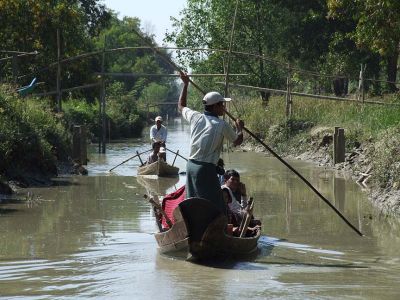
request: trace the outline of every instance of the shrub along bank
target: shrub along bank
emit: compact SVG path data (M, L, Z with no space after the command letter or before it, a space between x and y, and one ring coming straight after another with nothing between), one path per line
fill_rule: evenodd
M287 120L285 114L285 99L281 97L272 97L269 107L262 107L262 100L252 100L244 102L239 102L236 106L237 111L245 121L246 127L263 139L274 150L281 155L311 160L320 164L330 166L350 172L356 180L367 172L371 175L365 177L367 184L371 191L370 196L379 206L390 212L400 213L400 104L400 94L395 94L383 100L394 105L376 105L309 99L297 97L293 99L293 111L291 120ZM335 125L345 129L346 145L346 162L334 166L332 158L333 148L333 134ZM253 144L253 148L258 145Z
M13 179L26 184L36 183L35 181L41 182L46 178L57 174L56 162L59 160L66 160L70 152L70 135L58 118L52 113L47 103L36 99L24 99L17 96L10 87L2 86L0 88L0 175L7 179Z
M99 113L98 104L90 104L83 100L73 99L63 102L63 113L54 113L50 99L29 98L21 98L15 93L15 89L7 85L0 85L0 181L13 180L24 185L49 184L49 178L57 175L58 171L57 167L61 161L72 165L71 154L71 133L73 124L86 124L90 138L96 139L99 133ZM110 128L108 132L112 132L114 138L139 137L144 126L144 117L138 112L135 104L122 97L116 97L111 101L107 111L107 120L109 120ZM2 189L0 184L0 193L7 188Z

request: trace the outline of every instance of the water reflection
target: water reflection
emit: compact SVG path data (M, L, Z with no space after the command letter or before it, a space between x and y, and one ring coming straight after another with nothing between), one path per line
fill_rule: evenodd
M237 169L246 185L248 192L255 200L255 215L263 221L263 235L260 239L258 256L248 261L228 262L206 265L190 263L184 260L159 255L153 233L157 230L151 207L143 198L148 189L166 193L184 184L185 176L179 176L178 181L166 183L158 182L155 187L148 183L143 184L135 175L138 161L131 160L111 173L107 171L130 156L137 149L147 149L148 143L146 138L108 146L106 155L91 153L88 177L78 176L57 179L58 185L50 188L28 189L41 200L32 207L23 202L2 203L0 207L0 297L37 299L52 298L148 299L227 298L243 299L292 298L302 299L319 298L397 299L399 292L400 259L398 253L400 245L400 222L396 219L381 215L368 201L357 185L337 176L333 172L298 161L289 161L304 176L354 224L358 224L366 237L358 237L326 204L280 163L262 153L225 153L223 157L227 167ZM188 128L179 121L169 124L170 147L186 156L188 151L187 138ZM185 161L177 159L179 169L185 170Z
M345 181L343 178L333 177L333 197L335 205L335 206L339 211L344 212L345 204L345 192L346 190Z
M146 189L146 193L149 195L154 195L163 196L167 194L168 190L172 189L176 190L180 187L176 186L179 181L179 176L169 177L159 177L155 175L144 175L142 176L137 176L137 182Z

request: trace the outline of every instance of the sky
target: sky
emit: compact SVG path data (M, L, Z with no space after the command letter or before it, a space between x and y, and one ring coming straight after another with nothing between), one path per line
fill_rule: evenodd
M141 28L144 32L155 34L155 39L158 45L164 44L163 39L167 29L171 33L172 27L170 16L178 18L179 17L179 13L185 6L186 0L104 0L101 2L111 9L118 13L118 17L121 19L125 16L132 17L138 17L141 21Z

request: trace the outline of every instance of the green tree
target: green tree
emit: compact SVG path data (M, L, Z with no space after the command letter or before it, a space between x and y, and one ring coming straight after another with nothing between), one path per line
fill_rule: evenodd
M109 14L103 5L99 5L97 0L88 1L66 0L53 1L35 0L18 1L14 0L0 0L0 41L3 50L25 51L29 52L38 51L39 55L20 58L18 62L19 75L24 74L31 74L18 83L23 86L35 77L46 84L40 86L47 91L54 90L56 84L55 80L56 68L48 68L49 65L57 61L57 29L60 34L61 58L68 58L92 49L91 37L98 31L106 25L109 18ZM62 82L64 88L82 84L91 78L92 68L92 61L86 59L73 64L63 65ZM0 77L8 77L11 69L11 61L0 70Z
M155 110L158 112L161 111L161 105L156 105L161 102L165 102L167 100L168 94L168 88L165 86L163 86L153 82L146 86L142 92L142 93L139 99L139 103L143 106L155 106Z
M135 99L139 99L143 104L147 104L147 99L158 102L167 100L169 96L176 94L176 90L174 80L170 78L158 76L148 76L142 74L168 74L174 71L169 64L153 53L152 49L126 49L118 51L107 52L105 69L109 72L120 73L133 73L137 76L113 77L109 79L111 84L118 82L123 84L122 88ZM107 49L116 48L120 48L139 47L145 45L143 38L138 36L135 32L138 32L148 39L153 46L157 47L152 36L146 36L141 30L140 20L137 18L124 17L121 21L114 15L113 15L110 27L102 31L99 37L95 39L96 47L100 49L104 47L104 41ZM170 58L170 54L163 50L161 50L165 56Z
M239 1L236 20L237 28L234 35L233 51L255 53L254 57L250 58L242 55L235 55L235 58L230 60L230 73L249 73L248 77L241 82L264 87L278 87L284 83L284 77L279 71L279 64L269 63L259 57L265 55L270 57L279 56L279 43L277 39L281 30L278 24L278 19L274 17L276 7L271 6L267 0L257 0L255 1ZM173 19L174 31L167 34L166 41L175 43L179 47L194 47L222 49L229 49L232 26L232 17L235 13L236 1L232 0L227 1L215 0L189 0L186 7L181 13L181 19ZM179 52L178 57L180 63L197 72L224 73L227 61L227 55L220 52ZM209 89L215 86L214 80L204 79L200 81ZM263 99L268 100L268 94L260 93Z
M141 74L145 73L156 74L161 74L173 71L170 66L160 63L160 59L154 55L151 49L132 49L128 50L124 50L107 53L106 62L106 68L109 72L124 73L132 73ZM144 36L140 29L140 20L137 18L124 17L121 21L114 15L112 19L110 27L102 31L99 37L95 39L96 48L102 49L105 41L107 49L144 46L144 44L141 37L137 36L136 31L140 33ZM161 78L154 78L139 76L135 77L125 76L127 77L112 78L111 81L119 81L124 83L125 87L128 91L135 89L137 98L148 83L155 81L159 83L169 83L169 81ZM152 37L145 37L150 39L153 46L157 46L152 39ZM168 53L164 52L165 56L169 57Z
M349 34L360 48L367 48L380 55L386 60L386 64L387 80L391 82L396 82L400 42L400 1L396 0L360 0L356 1L344 0L328 0L329 13L331 18L337 18L343 20L356 20L356 28ZM388 88L392 91L396 90L395 84L391 83Z

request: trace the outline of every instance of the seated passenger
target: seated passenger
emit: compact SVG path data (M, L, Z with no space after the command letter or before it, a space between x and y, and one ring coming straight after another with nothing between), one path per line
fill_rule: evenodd
M157 161L158 161L160 149L160 143L156 142L153 142L152 145L153 152L150 154L148 158L146 163L149 164L153 163Z
M244 183L240 182L240 177L239 173L235 170L227 170L224 175L224 183L221 187L223 191L223 196L228 208L228 222L232 224L235 227L240 226L242 220L245 216L246 212L245 209L247 205L248 198L247 200L246 188ZM249 226L252 227L261 225L260 221L253 218L250 222Z
M158 154L159 160L161 160L165 161L166 154L166 150L165 147L160 147Z

